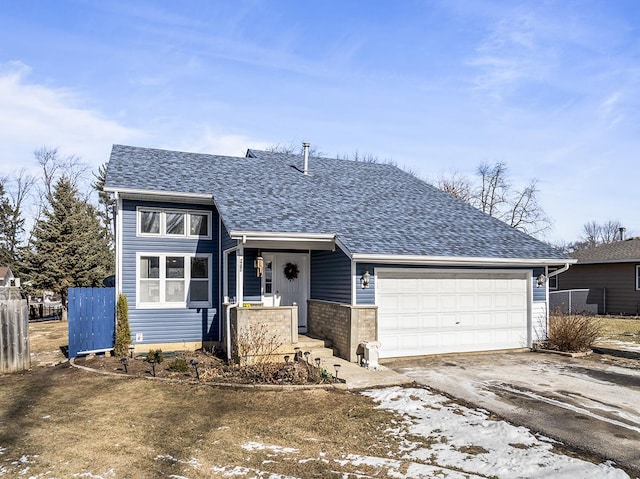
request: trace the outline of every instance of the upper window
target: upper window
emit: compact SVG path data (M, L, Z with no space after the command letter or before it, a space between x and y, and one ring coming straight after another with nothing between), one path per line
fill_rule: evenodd
M211 307L212 289L211 281L212 273L212 254L196 255L140 253L138 257L138 292L137 301L138 307L144 308L173 307Z
M144 208L140 207L138 210L138 235L148 235L170 237L182 237L211 239L211 212L207 211L188 211L168 209Z
M640 265L636 265L636 290L640 290Z
M549 277L548 280L549 289L552 290L557 290L558 288L558 275L556 275Z

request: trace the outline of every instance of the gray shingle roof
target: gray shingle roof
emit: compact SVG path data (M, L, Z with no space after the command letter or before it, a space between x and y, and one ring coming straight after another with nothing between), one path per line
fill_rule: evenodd
M640 238L632 238L625 240L619 241L575 252L571 256L578 259L578 263L618 262L640 262Z
M225 225L231 231L293 232L336 234L352 253L375 254L534 259L567 259L560 251L503 223L454 198L392 165L313 157L309 161L309 175L305 176L298 169L302 164L302 156L250 150L245 158L229 157L114 145L107 172L106 187L112 189L155 190L169 192L213 194Z

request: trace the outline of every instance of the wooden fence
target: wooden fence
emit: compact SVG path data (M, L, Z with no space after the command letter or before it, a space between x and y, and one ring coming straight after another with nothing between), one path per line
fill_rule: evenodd
M25 370L30 368L30 357L28 333L29 319L27 301L13 299L0 301L0 373L7 373Z

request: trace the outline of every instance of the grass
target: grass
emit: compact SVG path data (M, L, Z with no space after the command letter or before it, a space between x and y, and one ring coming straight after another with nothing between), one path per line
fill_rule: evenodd
M395 413L376 408L373 401L361 395L340 390L270 391L255 389L221 389L205 385L155 381L139 378L117 378L79 370L65 363L53 367L35 367L27 372L0 376L0 477L71 477L82 474L89 476L150 478L176 476L195 478L216 477L211 468L236 465L300 477L341 477L343 472L354 473L351 465L340 466L332 460L349 453L387 457L390 451L397 451L400 438L385 432L390 425L402 421ZM58 350L66 343L65 323L32 323L31 352ZM248 451L241 446L251 442L295 448L300 452L278 458L269 450ZM298 460L314 458L306 463Z
M603 338L611 340L632 342L640 344L640 318L630 318L602 316Z

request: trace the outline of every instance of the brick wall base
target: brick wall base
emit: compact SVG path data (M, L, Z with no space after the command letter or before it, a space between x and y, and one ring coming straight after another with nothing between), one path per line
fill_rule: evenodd
M338 356L351 362L357 362L357 353L358 345L364 341L377 341L377 306L356 306L313 300L308 302L308 330L310 335L331 340Z

